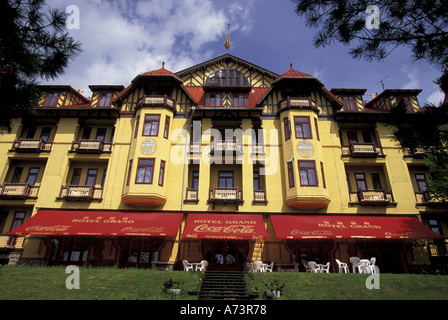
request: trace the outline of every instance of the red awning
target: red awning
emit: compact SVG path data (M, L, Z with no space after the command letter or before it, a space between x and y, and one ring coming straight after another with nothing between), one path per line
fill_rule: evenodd
M14 235L85 235L108 236L176 236L182 219L182 214L168 213L151 213L108 211L53 211L41 210L22 225L8 233Z
M182 235L183 238L198 239L222 239L245 240L268 240L268 235L264 224L263 215L228 214L188 214L187 221L185 229Z
M303 216L280 215L276 216L270 216L278 239L341 239L362 238L385 239L430 239L445 238L431 230L427 227L415 217L399 217L355 216Z

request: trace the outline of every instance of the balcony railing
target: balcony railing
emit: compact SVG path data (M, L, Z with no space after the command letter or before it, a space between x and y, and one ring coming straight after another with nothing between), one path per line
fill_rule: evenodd
M200 142L198 143L191 142L190 145L190 153L193 154L200 154L201 152L201 144Z
M211 148L210 152L214 154L217 152L232 153L236 153L234 154L239 155L243 154L243 145L237 140L216 140L211 143Z
M77 142L72 142L71 152L82 153L111 153L112 143L107 143L103 141L105 140L97 140L81 139Z
M189 202L194 202L198 203L199 202L198 195L198 189L191 189L187 188L186 191L186 196L184 202L184 203Z
M404 149L403 150L403 156L406 157L419 158L423 158L425 153L423 148L406 148Z
M267 204L267 195L266 190L254 190L253 204L254 203L263 203Z
M52 142L49 142L42 139L19 139L18 141L14 141L12 147L11 151L20 152L34 153L47 152L51 152Z
M348 146L343 146L341 147L342 151L342 156L361 157L371 157L384 156L382 149L382 147L375 145L377 144L371 143L352 143Z
M446 200L442 198L433 196L427 191L423 192L415 192L416 202L417 206L431 206L435 207L438 206L442 206L446 204Z
M144 95L137 105L137 109L145 105L159 105L167 107L171 109L175 109L176 107L176 102L175 100L170 98L166 95Z
M91 185L85 186L87 185L72 185L68 184L66 187L62 186L61 189L60 194L58 198L61 199L77 201L87 201L89 202L93 200L97 200L101 201L102 199L103 188L97 188Z
M40 186L31 185L28 183L23 184L7 183L6 182L1 186L0 193L0 199L28 199L37 198L39 192Z
M395 205L392 194L391 192L387 192L384 190L360 190L356 192L350 192L350 204L357 204L374 206L379 205L388 205L390 204Z
M0 234L0 249L23 249L25 238L25 236L19 236L4 234Z
M215 204L220 204L218 203L224 204L231 203L236 204L236 210L238 210L238 206L243 203L243 190L238 187L234 188L213 187L209 189L209 197L208 202L213 204L213 209L215 208Z
M318 108L315 102L309 97L289 97L289 95L286 99L279 102L278 105L279 110L284 109L292 108L307 109L311 109L317 111L318 111Z

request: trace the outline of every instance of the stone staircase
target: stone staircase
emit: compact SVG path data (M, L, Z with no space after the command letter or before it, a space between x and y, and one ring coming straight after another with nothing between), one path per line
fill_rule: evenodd
M225 300L229 299L236 300L247 300L256 298L258 294L255 292L250 292L246 291L246 285L244 279L244 272L234 271L236 272L225 271L221 272L217 271L206 271L204 276L199 294L199 300Z

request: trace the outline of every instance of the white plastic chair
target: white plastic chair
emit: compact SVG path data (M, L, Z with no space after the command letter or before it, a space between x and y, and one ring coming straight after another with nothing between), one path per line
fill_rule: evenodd
M360 259L359 257L350 257L349 260L351 264L352 262L352 269L353 273L356 273L356 269L359 267L359 263Z
M193 265L191 264L186 260L182 260L183 268L184 266L184 271L193 271Z
M317 265L316 262L312 261L309 261L308 264L311 273L320 273L320 269Z
M320 271L322 273L327 272L325 273L329 273L330 263L331 262L327 262L327 264L321 266Z
M304 267L305 267L305 271L307 272L311 272L311 268L309 267L308 263L303 263Z
M347 264L340 261L341 260L335 259L338 265L339 274L340 273L349 273L349 269Z
M359 269L359 273L372 273L370 265L370 261L366 259L361 259L358 266Z
M246 265L247 265L248 271L253 272L254 272L254 267L253 262L247 262Z
M204 260L202 260L200 265L197 270L199 271L203 271L205 272L207 268L208 264L209 265L208 261Z
M274 262L270 263L272 264L265 264L264 270L266 271L264 272L269 272L267 271L272 272L273 270Z
M264 265L262 261L254 261L253 264L254 272L264 272Z
M375 256L374 258L373 256L370 260L370 266L371 272L372 274L376 274L376 269L377 267L375 266L376 260Z

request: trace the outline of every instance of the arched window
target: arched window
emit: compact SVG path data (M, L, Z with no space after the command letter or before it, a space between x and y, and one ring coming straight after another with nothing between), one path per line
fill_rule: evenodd
M236 70L228 68L230 69L220 69L213 72L209 75L206 82L206 86L215 86L234 87L249 86L249 83L246 77L240 72Z

